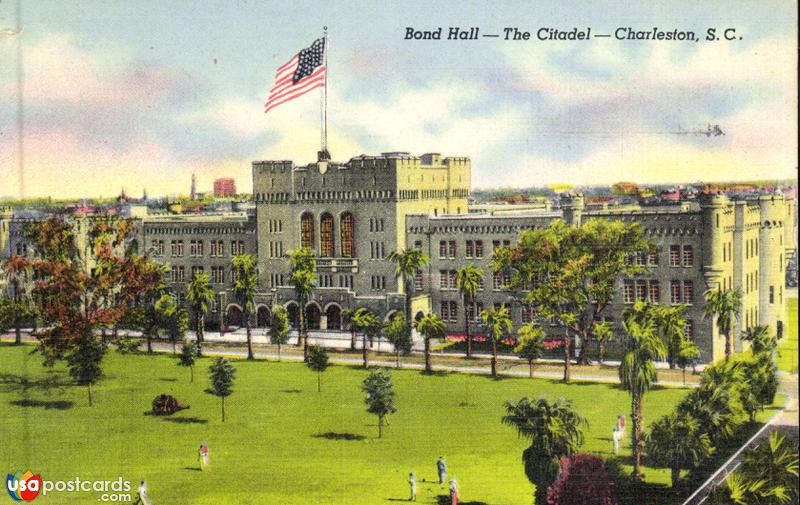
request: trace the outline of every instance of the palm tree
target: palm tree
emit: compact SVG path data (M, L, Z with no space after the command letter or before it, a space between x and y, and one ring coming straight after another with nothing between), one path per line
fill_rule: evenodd
M252 344L252 314L254 307L254 300L257 287L258 278L257 271L257 261L254 256L247 254L234 256L233 260L233 264L236 275L236 280L234 288L234 296L242 307L244 316L246 323L246 328L248 352L248 360L254 359Z
M593 331L595 339L597 340L599 348L599 363L603 365L607 342L608 343L614 336L613 329L613 322L606 320L595 322Z
M342 312L342 317L345 326L351 333L350 350L355 352L356 344L357 332L357 328L353 321L353 316L357 309L351 308L345 308Z
M750 342L750 347L753 354L758 355L764 353L769 353L772 357L777 347L777 340L770 332L768 325L756 325L758 326L748 328L742 335L742 340Z
M545 398L532 399L524 397L517 402L509 401L505 403L506 414L502 418L502 423L514 427L520 436L530 440L531 445L522 453L526 476L536 487L536 503L546 503L547 488L556 480L560 467L560 458L572 455L583 442L582 427L586 426L586 420L572 409L571 403L567 400L560 398L551 403Z
M687 324L686 315L686 305L675 305L677 306L659 307L656 324L666 344L667 350L667 360L671 369L675 369L678 354L686 338L685 328Z
M307 248L304 248L294 251L290 254L291 276L291 282L294 286L298 301L299 307L299 321L298 346L302 340L303 345L304 361L308 362L308 345L305 308L314 290L316 281L316 260L313 251Z
M356 330L362 332L362 349L363 365L365 369L368 367L368 344L367 339L375 334L378 330L380 325L380 321L376 315L370 311L364 308L360 308L355 311L351 317L351 323Z
M630 392L632 409L632 444L634 452L634 477L638 480L642 480L641 465L641 458L643 450L643 439L642 435L643 419L643 398L657 380L657 373L653 360L663 359L666 352L664 343L656 332L655 325L657 305L638 302L631 308L626 310L623 315L625 328L628 335L626 346L626 351L618 370L620 381L624 389Z
M765 481L765 494L768 499L757 503L798 503L798 455L797 446L787 441L785 435L775 430L770 436L768 443L763 443L752 451L745 454L741 470L747 479L753 481Z
M411 334L413 317L411 313L413 282L417 272L430 262L429 257L419 249L415 248L408 248L408 249L392 252L389 256L389 260L396 263L396 275L402 279L404 285L405 297L405 311L409 334Z
M671 471L672 490L677 494L681 470L690 467L698 467L714 450L708 434L703 432L699 421L693 417L684 413L673 413L658 420L652 425L650 433L646 438L647 456L654 462L654 466L668 466Z
M420 320L415 323L417 331L423 336L425 344L425 372L429 373L433 371L431 366L430 351L430 340L434 338L442 338L446 336L446 324L435 314L425 314Z
M492 344L491 377L497 377L497 344L507 333L511 331L513 327L507 307L502 305L496 309L484 310L481 314L481 318L483 322L488 328Z
M467 346L466 357L471 359L472 353L472 337L470 333L470 320L467 308L473 302L484 275L482 270L471 263L457 270L457 286L463 300L465 320L465 331Z
M23 303L23 283L27 281L31 267L30 262L27 257L19 255L13 255L8 257L3 264L3 268L6 276L12 287L12 297L15 307L15 314L13 318L15 334L15 344L21 344L21 312L27 312L21 310Z
M197 356L202 356L202 344L204 340L204 334L205 316L208 312L210 304L214 301L214 292L210 285L210 276L206 273L196 273L187 285L187 298L190 302L191 306L196 318L196 328Z
M733 327L740 314L743 294L740 289L730 289L726 290L719 289L707 291L705 295L706 299L705 317L717 317L717 326L721 334L726 337L725 354L726 361L732 357L734 350L734 344Z

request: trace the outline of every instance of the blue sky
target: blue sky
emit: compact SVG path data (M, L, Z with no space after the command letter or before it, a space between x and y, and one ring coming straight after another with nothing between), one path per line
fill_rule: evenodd
M473 160L473 184L478 187L605 183L621 180L655 182L797 177L796 6L791 2L650 2L638 7L625 2L471 2L222 2L22 1L22 33L16 36L16 1L1 0L0 9L0 119L0 195L17 195L17 46L21 43L23 56L25 186L27 195L76 196L113 195L122 187L137 195L145 186L150 194L186 193L193 171L204 190L216 176L233 175L243 191L250 188L249 163L255 159L291 159L298 163L312 162L319 145L319 98L316 92L264 115L262 106L277 67L329 27L329 144L335 160L394 150L470 156ZM403 40L407 25L422 29L480 26L483 33L498 33L508 25L524 29L590 27L597 33L610 33L618 27L684 29L703 34L708 27L735 27L742 40L731 42L623 42L612 38L578 42L514 42L492 39L464 42ZM682 128L704 127L706 123L721 124L725 137L673 135Z

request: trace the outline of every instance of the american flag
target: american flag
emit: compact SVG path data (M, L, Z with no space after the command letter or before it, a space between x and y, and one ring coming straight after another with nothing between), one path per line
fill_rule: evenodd
M303 49L282 66L278 68L274 85L265 104L265 113L278 106L301 96L314 89L325 86L325 75L326 71L324 54L325 48L325 38L319 38L310 46Z

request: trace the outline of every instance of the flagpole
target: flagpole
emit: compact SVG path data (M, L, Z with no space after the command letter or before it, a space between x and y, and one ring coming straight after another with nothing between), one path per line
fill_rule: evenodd
M328 76L328 56L329 44L327 32L327 26L324 26L323 45L323 55L324 59L323 64L325 66L324 81L322 88L321 115L321 144L320 161L326 161L330 159L330 155L328 151L327 140L327 98Z

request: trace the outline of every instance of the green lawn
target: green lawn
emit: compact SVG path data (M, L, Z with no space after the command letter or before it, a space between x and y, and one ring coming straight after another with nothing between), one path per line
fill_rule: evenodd
M785 338L782 339L779 345L779 350L778 365L780 370L794 373L798 373L798 297L793 297L788 299L788 326Z
M457 477L465 502L500 504L529 504L532 489L524 475L520 459L526 444L512 429L500 424L504 401L525 396L567 397L590 422L583 450L610 454L610 433L618 414L629 414L629 395L612 385L577 383L567 386L553 381L518 378L495 380L481 376L454 374L426 376L414 371L393 371L399 409L379 440L376 418L366 413L360 386L366 371L335 365L323 375L323 393L316 393L316 375L298 363L235 362L238 373L234 394L228 400L228 421L221 423L218 399L206 394L208 358L199 363L195 384L188 384L189 373L168 356L122 356L112 351L105 360L106 377L95 389L95 406L87 407L86 388L69 385L62 367L48 372L30 346L16 347L0 344L0 421L3 425L0 461L7 471L33 469L47 480L88 479L147 481L154 504L377 504L408 498L407 474L413 470L417 474L419 503L432 504L447 491L434 483L436 458L442 454ZM646 420L653 420L667 413L687 392L683 389L657 389L646 396ZM172 394L192 406L168 419L146 415L154 396L162 392ZM59 493L37 498L37 503L87 503L96 501L99 493ZM196 449L201 441L209 442L212 468L204 473L196 470ZM667 470L647 468L647 481L667 483Z

